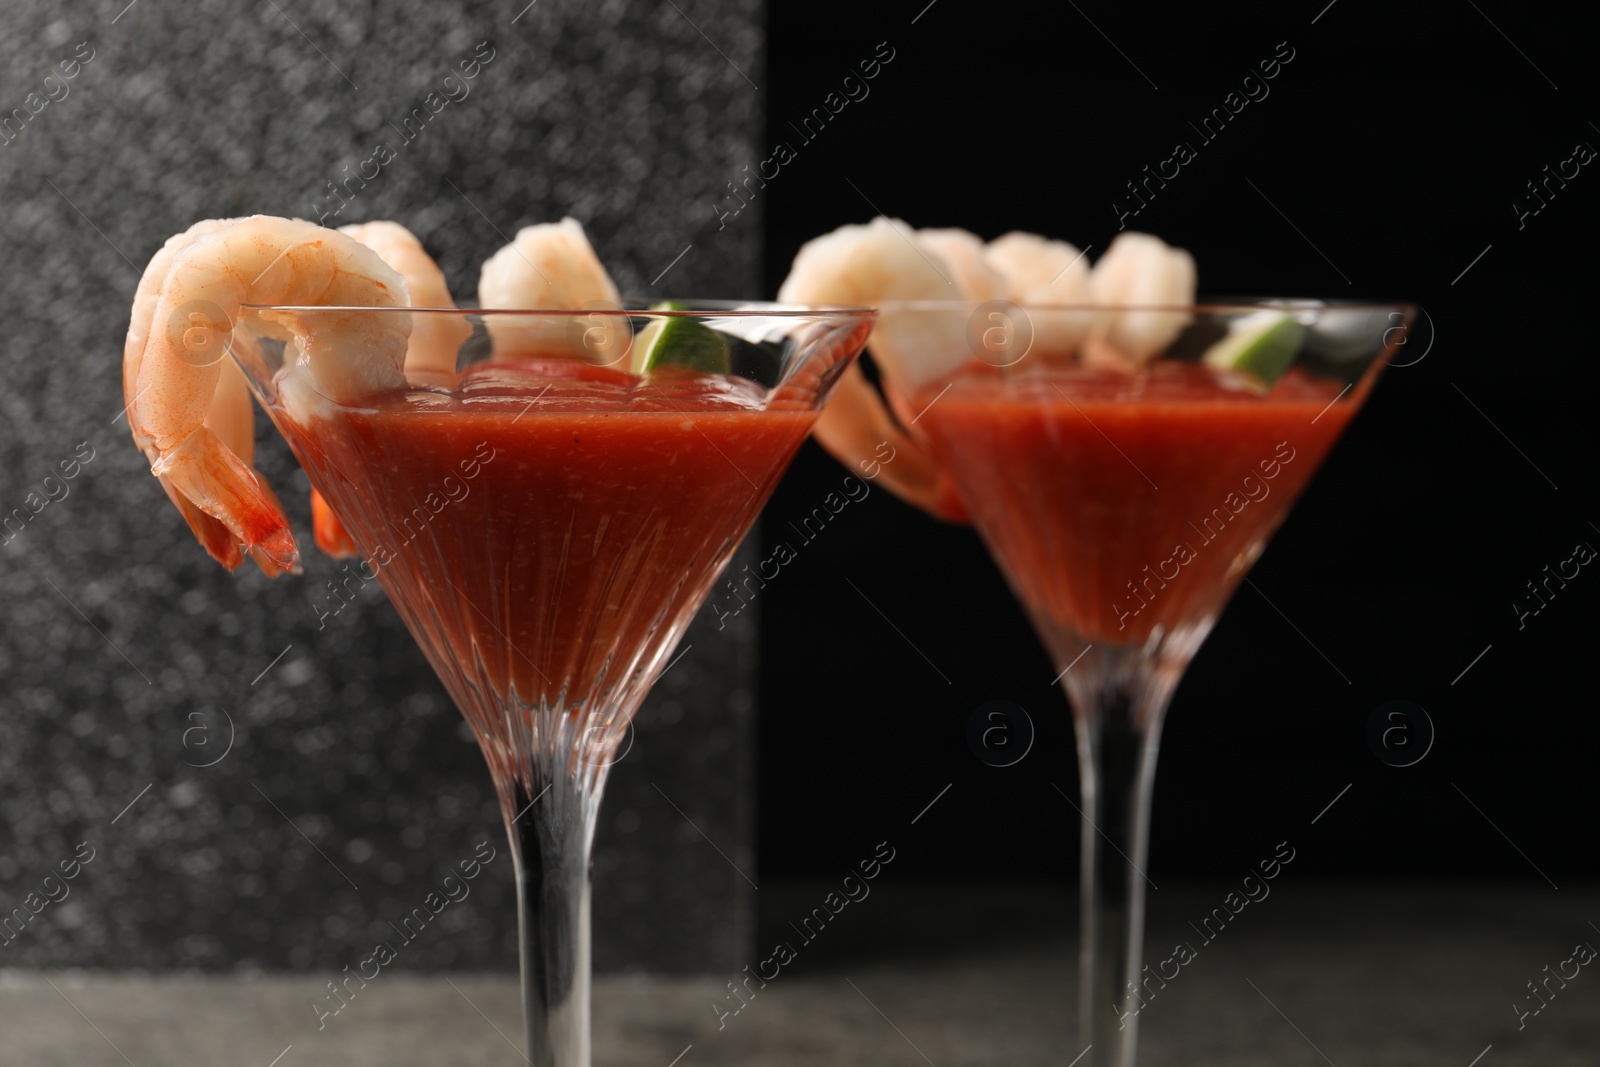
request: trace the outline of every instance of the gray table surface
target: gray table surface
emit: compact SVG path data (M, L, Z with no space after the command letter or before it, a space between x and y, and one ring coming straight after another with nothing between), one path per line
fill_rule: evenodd
M1600 944L1600 886L1289 884L1286 879L1206 945L1186 929L1225 898L1229 885L1167 885L1151 896L1150 946L1187 939L1200 951L1142 1012L1143 1065L1398 1065L1594 1067L1600 1055L1600 967L1586 967L1520 1030L1513 1004L1547 964L1556 969L1579 941ZM730 975L671 979L639 975L601 975L595 986L595 1063L609 1067L697 1067L709 1064L778 1065L1069 1064L1080 1051L1073 1021L1072 894L1059 887L973 884L930 887L883 881L871 897L850 907L800 949L799 958L721 1027L710 1004L723 1001ZM0 1065L228 1064L242 1067L405 1064L510 1065L520 1063L517 990L511 974L405 972L403 961L355 996L320 1032L311 1003L332 975L307 973L138 975L100 972L0 972ZM776 883L762 890L767 938L821 901L828 887Z

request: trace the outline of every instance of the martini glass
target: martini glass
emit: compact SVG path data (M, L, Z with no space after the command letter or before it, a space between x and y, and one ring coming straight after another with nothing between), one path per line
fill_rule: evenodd
M475 732L497 788L516 870L528 1061L540 1067L589 1067L591 847L602 789L628 723L814 422L830 390L866 341L873 311L699 303L668 312L383 310L368 308L257 308L242 314L230 349L255 393L357 548L363 575L378 581ZM408 372L408 387L342 404L320 394L300 370L327 329L357 315L406 320L411 336L463 336L455 374ZM716 374L671 365L643 375L628 373L633 347L663 352L669 338ZM316 360L360 361L366 352L317 352Z
M1151 797L1163 716L1184 671L1233 593L1370 391L1386 356L1404 342L1413 314L1409 306L1269 301L1245 304L1161 308L885 302L870 347L901 423L914 428L960 500L1051 655L1073 710L1081 789L1079 1042L1091 1046L1083 1064L1134 1067L1139 1014L1160 980L1144 966L1142 942ZM1138 371L1129 371L1116 346L1154 337L1162 351ZM1228 354L1267 373L1217 367Z

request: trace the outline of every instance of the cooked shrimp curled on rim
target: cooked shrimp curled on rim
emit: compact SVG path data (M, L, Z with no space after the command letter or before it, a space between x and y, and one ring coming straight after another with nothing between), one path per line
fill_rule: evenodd
M1119 234L1093 269L1074 245L1013 231L986 245L972 233L957 229L913 230L904 223L879 216L866 225L847 225L807 242L798 253L777 297L787 303L869 305L881 311L867 347L881 370L882 398L854 364L843 376L812 432L821 445L849 468L869 460L883 441L893 445L895 460L882 466L882 482L901 498L945 519L965 520L965 511L950 480L918 435L908 396L957 372L979 354L972 346L970 316L997 299L1021 306L1032 347L1037 359L1076 359L1090 366L1134 372L1166 349L1190 320L1196 272L1190 254L1142 233Z
M578 221L568 216L557 223L527 225L482 265L478 290L479 306L486 309L614 312L621 309L619 292ZM576 348L587 362L607 366L621 363L631 350L632 332L626 320L615 315L596 314L588 316L485 316L485 325L498 350L521 354L557 353L574 354Z
M168 241L149 262L136 292L124 353L123 376L127 412L133 440L207 552L232 571L247 554L270 576L298 568L299 550L280 502L253 468L253 421L244 375L226 354L242 305L396 307L409 303L404 281L377 254L346 235L299 220L254 215L243 219L204 221ZM289 311L261 312L268 334L296 344L300 359L294 370L326 398L340 403L403 384L409 325L405 316L354 313L312 323Z
M391 221L376 220L340 227L340 231L369 248L403 278L411 307L434 309L455 309L444 274L410 229ZM411 316L410 338L404 366L406 379L413 385L450 383L454 379L460 348L471 335L471 328L462 316L424 312ZM356 555L360 550L315 486L310 492L313 531L317 546L325 554L339 559Z
M880 306L889 301L946 301L963 299L956 270L904 223L879 216L866 225L848 225L810 241L801 248L777 296L780 302L813 305ZM966 520L952 483L924 446L901 428L915 418L890 380L899 374L884 374L885 391L901 420L892 417L857 363L843 373L814 427L813 436L833 456L852 470L879 457L878 448L887 441L896 458L879 469L882 482L899 497L951 522ZM916 352L934 364L954 369L966 358L959 337L953 347L947 332L922 314L882 311L869 342L874 358L888 365L902 353ZM972 277L983 277L981 269L973 269Z

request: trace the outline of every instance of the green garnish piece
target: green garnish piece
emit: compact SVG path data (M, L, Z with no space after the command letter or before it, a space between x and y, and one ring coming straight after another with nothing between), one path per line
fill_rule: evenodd
M1228 370L1246 373L1270 385L1292 365L1304 339L1305 328L1288 313L1267 310L1250 315L1233 322L1228 335L1211 346L1202 358L1205 364L1219 370Z
M673 316L653 319L635 338L632 354L631 365L634 372L641 374L669 366L680 367L701 373L727 374L731 369L729 340L722 334L694 318ZM684 311L685 306L675 301L665 301L652 306L651 311Z

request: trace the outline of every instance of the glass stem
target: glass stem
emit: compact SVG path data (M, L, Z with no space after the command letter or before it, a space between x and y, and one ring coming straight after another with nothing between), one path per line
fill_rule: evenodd
M530 778L515 782L510 791L514 805L506 817L517 879L521 978L527 1040L527 1059L531 1067L590 1067L591 913L592 845L606 768L584 760L583 749L567 749L567 759L533 759Z
M1135 1067L1138 1016L1152 992L1143 988L1143 938L1148 844L1152 789L1165 710L1183 668L1154 663L1134 650L1092 648L1062 681L1073 707L1080 776L1081 807L1079 999L1080 1045L1090 1046L1081 1067Z

